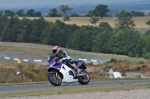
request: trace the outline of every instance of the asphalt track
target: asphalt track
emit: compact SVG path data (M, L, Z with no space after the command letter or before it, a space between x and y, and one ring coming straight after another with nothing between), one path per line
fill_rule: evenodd
M114 81L102 81L90 82L89 84L85 85L80 85L80 84L76 82L77 83L71 83L69 84L63 83L59 86L54 86L49 83L43 84L38 84L22 85L18 85L4 86L0 86L0 93L9 92L18 92L23 91L36 90L51 89L55 88L59 88L59 87L63 88L71 86L82 86L80 87L85 86L102 86L113 85L132 84L150 84L150 80L118 80Z

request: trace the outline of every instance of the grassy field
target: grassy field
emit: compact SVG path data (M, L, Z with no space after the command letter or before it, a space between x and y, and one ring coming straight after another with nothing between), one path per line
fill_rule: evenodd
M66 23L67 24L75 24L80 26L85 25L91 25L90 20L89 22L90 18L91 17L70 17L70 21L63 21L63 18L61 17L45 17L45 20L49 22L56 22L54 21L59 20ZM149 27L146 23L149 19L150 21L150 17L133 17L134 23L136 24L136 28L150 28L150 25ZM115 27L115 23L117 22L117 17L104 17L102 20L101 18L97 24L99 24L101 22L105 22L109 23L112 27ZM29 19L33 20L34 19L38 19L38 16L37 18L33 18L29 17ZM22 19L21 16L20 19Z
M52 46L46 45L26 43L22 44L23 43L13 43L7 44L5 42L3 46L2 41L0 47L1 55L3 55L9 57L13 57L17 58L19 57L25 59L48 59L46 58L50 55L52 55L52 50L51 52ZM67 52L68 52L69 55L74 58L91 59L109 60L112 58L114 58L118 60L124 60L132 62L146 61L145 59L141 58L135 58L122 55L107 54L99 53L95 53L79 51L70 49L62 48L63 49ZM12 61L1 59L0 60L0 64L16 64L16 61Z
M142 33L145 33L149 28L150 30L150 26L145 23L149 20L150 20L150 17L134 17L133 19L136 26L135 27L136 30ZM65 21L66 24L75 24L80 26L85 25L92 25L89 20L90 20L90 17L70 17L70 21ZM114 28L115 26L116 28L117 18L118 17L104 17L102 20L101 18L97 24L98 26L100 22L105 22L109 23L110 26ZM60 17L58 18L45 18L46 21L51 22L56 22L54 21L58 20L62 21L62 18Z
M85 25L92 25L89 20L90 20L90 17L70 17L70 21L63 21L63 18L61 17L45 17L45 20L49 22L56 22L54 21L59 20L67 24L75 24L80 26ZM150 30L150 26L145 23L149 20L150 20L150 17L133 17L134 22L136 26L135 25L135 29L142 33L146 33L144 32L147 31L149 28ZM105 22L110 23L108 24L112 27L116 27L117 19L117 17L104 17L102 20L101 18L97 24L98 26L100 22ZM33 20L34 19L38 19L38 16L37 18L33 18L29 17L29 19ZM22 19L21 16L20 19Z

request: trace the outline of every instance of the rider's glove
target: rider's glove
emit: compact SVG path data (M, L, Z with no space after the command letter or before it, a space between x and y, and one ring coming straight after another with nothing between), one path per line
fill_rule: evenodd
M58 60L58 62L61 62L67 59L65 58L61 58L63 59Z
M57 61L58 63L62 62L62 59L61 59Z
M67 59L65 58L60 59L63 61Z

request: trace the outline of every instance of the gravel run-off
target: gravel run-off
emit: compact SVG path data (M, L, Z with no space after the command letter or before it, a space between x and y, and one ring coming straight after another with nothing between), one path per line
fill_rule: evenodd
M96 92L86 93L66 94L49 95L33 96L28 96L24 97L26 96L20 97L14 97L4 98L0 98L1 99L150 99L150 89L138 89L136 90L128 90L118 91L102 92Z

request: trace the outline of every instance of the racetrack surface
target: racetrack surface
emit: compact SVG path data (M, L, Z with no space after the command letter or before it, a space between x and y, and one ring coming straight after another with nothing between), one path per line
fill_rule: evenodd
M113 85L128 84L150 84L150 80L118 80L114 81L102 81L90 82L89 84L85 85L81 85L78 83L71 83L65 84L67 83L62 83L59 87L66 88L64 87L77 86L102 86ZM51 83L48 83L44 84L36 84L24 85L20 85L4 86L0 86L0 93L7 92L16 92L21 91L36 90L40 90L47 89L58 88L58 86L57 87L50 84Z

